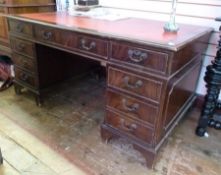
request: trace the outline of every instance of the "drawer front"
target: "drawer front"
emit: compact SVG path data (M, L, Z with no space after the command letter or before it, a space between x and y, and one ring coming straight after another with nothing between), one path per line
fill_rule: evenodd
M131 97L124 95L108 90L107 93L107 106L113 110L119 111L124 113L132 118L136 119L141 122L145 122L150 125L154 126L156 119L158 115L158 111L159 111L158 107L150 104L144 103L143 102Z
M100 57L107 58L107 47L108 43L105 41L101 39L96 38L79 34L74 32L66 31L61 31L58 29L51 28L46 26L35 26L34 29L34 34L36 39L45 42L52 43L56 45L61 45L61 46L69 49L72 50L86 54L91 54L96 55Z
M121 131L122 132L126 134L151 144L153 143L152 138L153 140L153 131L147 127L133 120L126 118L125 118L121 116L116 113L109 111L105 111L107 112L106 114L105 123L114 128Z
M105 41L101 39L98 39L93 37L85 36L81 35L77 37L77 45L76 47L82 52L93 54L103 57L107 59L107 51L108 43Z
M10 18L9 23L9 28L10 32L20 33L18 34L26 35L32 37L33 33L32 25L28 23L19 21L11 20Z
M13 50L24 55L26 55L30 57L35 57L35 48L34 43L27 41L15 38L11 38L10 40L11 46Z
M33 75L23 70L22 70L15 66L15 79L18 81L22 82L22 83L34 88L37 88L38 86L38 82L37 77L36 77Z
M166 73L167 66L168 62L168 54L155 51L151 50L144 49L131 46L127 45L119 44L113 42L111 45L111 59L112 59L123 62L125 64L126 64L143 68L141 69L144 70L150 70L164 74Z
M34 73L36 69L36 61L34 60L21 55L13 53L12 55L12 59L15 64L16 65L22 68Z
M36 39L41 41L48 42L52 42L56 44L56 43L58 44L62 44L62 42L60 36L61 32L59 32L59 30L48 27L35 25L37 26L34 27L34 35Z
M111 67L109 67L108 70L108 86L113 87L122 91L126 91L127 92L140 97L145 98L156 103L159 103L161 95L162 87L162 82L160 81L154 80L147 77L142 77L138 75L135 75L131 73L125 72L115 68Z

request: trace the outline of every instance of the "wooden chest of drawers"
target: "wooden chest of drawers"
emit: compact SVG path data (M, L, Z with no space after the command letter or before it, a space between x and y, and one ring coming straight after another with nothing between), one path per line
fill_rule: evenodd
M54 0L46 0L42 1L28 0L23 1L19 0L1 0L0 3L0 50L0 54L11 56L11 51L9 46L8 31L7 23L6 18L7 15L16 14L25 13L42 12L55 11L56 6ZM24 26L16 24L14 24L14 30L16 30L20 33L24 33L24 35L27 31L30 32L32 31L27 27L29 26ZM10 22L13 23L13 21ZM13 24L10 25L13 26Z
M195 90L200 69L201 59L202 52L207 48L205 44L209 37L212 30L210 28L186 25L176 34L168 34L163 33L163 27L164 23L153 21L137 19L126 19L113 22L79 17L75 17L60 13L40 14L32 14L22 15L15 17L9 17L9 21L10 39L16 66L16 81L18 85L29 89L38 96L43 88L48 86L50 81L55 77L59 77L61 72L68 68L75 70L74 66L80 67L76 62L72 65L61 65L65 53L69 53L74 54L74 61L79 55L82 60L95 60L105 64L107 72L106 98L106 114L101 125L101 135L104 140L108 140L114 137L119 137L127 139L137 149L143 154L147 161L147 166L152 166L158 151L163 142L176 125L181 118L192 104L195 98ZM143 34L137 35L141 30L145 31ZM133 24L133 30L124 30L130 29ZM62 53L56 52L62 49ZM151 26L154 31L151 31ZM142 26L146 28L140 28Z

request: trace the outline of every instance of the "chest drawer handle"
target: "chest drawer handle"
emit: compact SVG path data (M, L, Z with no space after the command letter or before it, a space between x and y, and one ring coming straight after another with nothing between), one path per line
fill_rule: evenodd
M18 23L20 24L17 24L16 29L17 32L22 32L24 28L24 25L22 23Z
M131 84L130 82L130 78L127 76L126 75L123 79L124 82L126 86L127 87L131 89L136 89L142 87L143 83L141 80L136 81L135 84Z
M80 41L81 45L81 48L87 51L90 51L96 47L96 43L93 41L87 44L87 43L85 39L81 39Z
M147 53L143 52L142 52L139 50L135 50L129 49L128 52L128 56L130 60L136 63L139 63L148 58L148 57Z
M20 74L21 80L26 81L27 81L28 77L28 75L24 73L22 73Z
M52 35L52 32L49 32L43 31L42 37L44 40L48 40L51 39Z
M7 2L4 0L0 0L0 4L5 4Z
M137 103L135 103L129 106L127 103L127 100L126 99L122 99L122 104L124 109L131 112L136 112L139 108L139 104Z
M17 44L17 47L18 51L23 51L25 48L25 44L21 43Z
M124 119L120 119L120 127L124 130L128 132L133 132L137 129L137 125L133 123L131 124L126 123Z

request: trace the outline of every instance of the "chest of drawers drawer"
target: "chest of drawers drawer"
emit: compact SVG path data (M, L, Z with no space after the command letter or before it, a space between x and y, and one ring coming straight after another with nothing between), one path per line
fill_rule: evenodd
M9 20L8 25L9 23L9 28L10 32L17 33L21 35L26 35L32 37L33 33L33 29L31 24L24 22L17 21L13 20Z
M137 75L111 67L110 65L108 68L108 85L109 87L113 87L116 89L132 94L138 96L142 98L146 98L148 100L152 101L156 103L159 103L161 95L163 83L160 81L146 77L144 77Z
M12 55L12 59L15 65L21 67L21 68L29 71L34 73L36 70L36 61L33 59L31 59L27 57L14 53Z
M153 132L151 129L140 123L135 121L128 118L123 118L125 117L121 116L114 112L107 110L106 116L105 118L105 122L112 127L123 132L123 133L140 140L145 142L149 144L152 144L153 138Z
M31 42L20 39L15 38L11 38L10 41L11 46L14 51L21 54L31 57L35 57L35 47L33 43Z
M113 110L118 111L121 113L123 113L130 117L139 121L142 122L146 123L152 126L154 126L156 119L158 115L159 108L157 106L150 104L145 103L136 99L135 98L124 95L121 94L114 91L108 90L107 93L107 106Z
M37 88L38 86L38 81L37 77L36 77L32 74L19 68L16 65L15 68L15 80L16 80L28 86L33 88Z
M148 71L149 70L160 73L165 74L166 72L168 61L168 54L152 50L145 49L132 46L124 44L121 44L113 42L111 44L111 59L115 61L119 61L125 64L132 66L139 67L140 69Z

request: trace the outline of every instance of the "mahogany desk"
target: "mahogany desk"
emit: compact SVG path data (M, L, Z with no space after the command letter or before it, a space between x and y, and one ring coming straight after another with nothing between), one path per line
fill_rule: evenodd
M180 29L178 33L164 33L163 29L164 23L150 20L128 18L123 20L113 21L102 20L70 16L66 13L50 13L27 14L16 16L12 16L8 17L8 21L10 33L10 41L13 52L13 59L15 63L15 89L18 94L22 86L36 94L38 104L39 103L42 90L55 80L63 70L56 65L60 65L63 61L63 53L67 52L73 54L76 59L79 55L82 60L96 60L106 66L107 73L106 100L106 115L101 126L101 135L104 140L108 140L114 136L126 138L146 157L148 167L152 165L156 154L165 139L180 119L191 105L195 98L195 90L197 83L202 58L201 54L206 49L212 28L186 25L180 25ZM57 50L63 50L62 54L52 54ZM73 65L73 71L76 67L76 64L68 65L70 69Z

